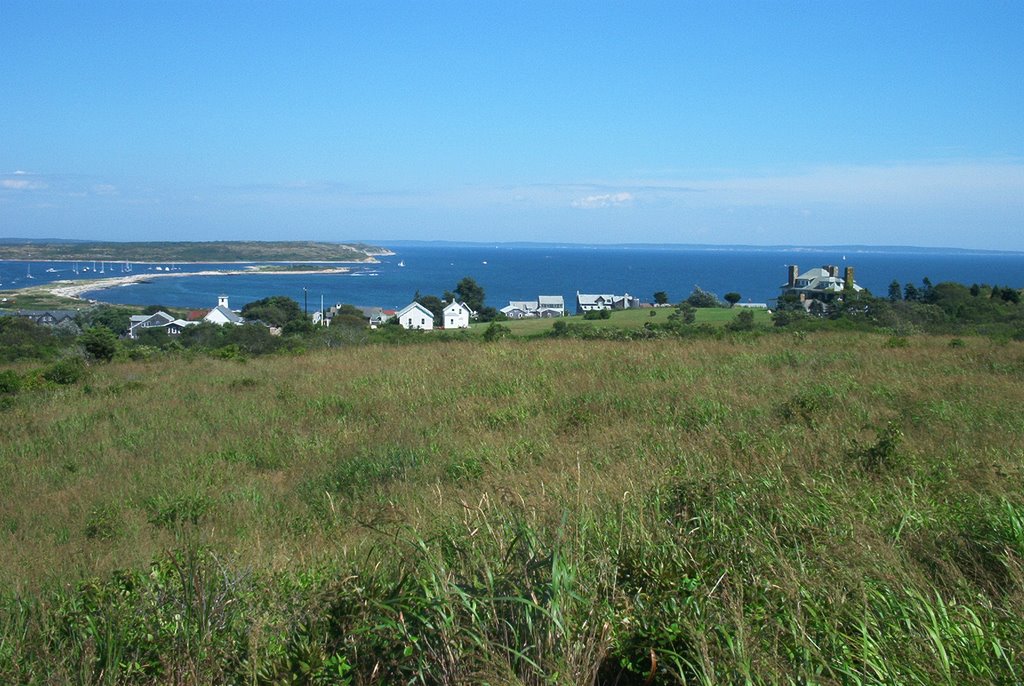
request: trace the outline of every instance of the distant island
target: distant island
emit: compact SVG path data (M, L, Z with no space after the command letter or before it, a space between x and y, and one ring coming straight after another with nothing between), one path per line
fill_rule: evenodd
M54 260L158 262L249 262L266 261L289 262L373 262L377 256L394 254L386 248L362 243L333 243L306 241L267 242L259 241L161 242L91 242L50 240L0 239L0 260Z

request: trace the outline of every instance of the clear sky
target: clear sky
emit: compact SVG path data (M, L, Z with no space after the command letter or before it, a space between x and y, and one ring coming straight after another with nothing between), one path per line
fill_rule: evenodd
M494 241L912 245L1024 250L1024 1L625 2L502 2L104 1L0 0L0 236L130 240L297 239L340 240L436 239Z

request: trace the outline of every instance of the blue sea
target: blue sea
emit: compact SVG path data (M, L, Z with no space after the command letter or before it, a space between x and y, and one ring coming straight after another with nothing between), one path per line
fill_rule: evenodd
M118 304L212 307L222 293L229 296L232 309L270 295L285 295L308 305L309 311L319 309L321 299L328 305L337 303L398 308L410 302L416 293L441 295L469 275L485 289L487 304L499 308L514 300L534 299L537 295L564 295L568 309L574 309L575 293L628 293L650 302L655 291L666 291L672 303L683 299L697 286L720 295L730 291L740 292L743 302L770 302L787 276L787 264L797 264L801 270L828 264L854 267L856 281L876 294L884 295L891 281L920 283L925 276L935 283L950 281L1024 287L1024 253L978 252L905 248L780 248L664 246L614 246L483 244L398 244L388 245L396 254L379 258L379 263L351 265L346 274L260 274L188 276L190 272L245 268L239 264L131 264L131 274L186 274L172 278L158 277L143 283L90 292L85 297ZM74 274L75 263L41 262L0 262L0 289L17 288L65 279L75 280L127 275L124 263L99 264L78 262L79 272Z

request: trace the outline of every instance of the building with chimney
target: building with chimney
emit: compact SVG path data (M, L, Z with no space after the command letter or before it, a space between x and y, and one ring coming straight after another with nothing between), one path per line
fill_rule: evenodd
M827 303L848 292L853 293L860 292L865 289L855 283L853 267L846 266L841 277L839 267L835 265L827 265L800 273L797 265L788 265L788 281L780 287L783 297L789 296L797 298L804 304L805 309L809 309L812 302Z

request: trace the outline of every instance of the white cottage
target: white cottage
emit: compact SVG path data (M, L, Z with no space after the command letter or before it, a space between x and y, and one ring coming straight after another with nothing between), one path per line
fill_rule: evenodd
M471 309L464 303L460 303L454 300L450 304L445 307L443 311L443 323L445 329L469 328L470 319L473 313Z
M401 326L407 329L432 330L434 317L432 312L424 306L419 303L414 301L400 310L396 316Z
M244 319L236 313L231 310L228 305L228 296L222 295L218 297L218 306L212 310L203 317L203 322L208 322L222 326L229 324L239 325L244 324Z

